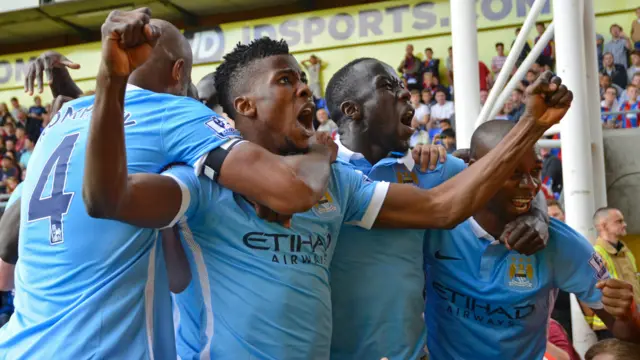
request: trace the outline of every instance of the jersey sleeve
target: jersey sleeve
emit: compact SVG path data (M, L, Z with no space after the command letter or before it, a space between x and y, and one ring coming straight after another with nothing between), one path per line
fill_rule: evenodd
M423 189L431 189L441 184L463 171L467 166L462 159L457 158L451 155L447 155L446 161L437 165L436 169L428 171L424 173L417 168L416 169L419 175L419 186Z
M201 188L201 183L192 168L184 165L178 165L169 168L162 173L162 175L170 177L176 181L181 188L182 198L180 209L173 220L164 228L169 228L176 224L180 220L184 217L190 218L195 215L200 205L202 189Z
M240 138L239 132L231 127L225 119L194 99L184 97L176 100L174 104L168 106L162 120L162 145L167 157L167 163L182 163L194 167L211 151L229 141L236 138Z
M388 190L389 183L385 182L373 181L366 176L362 172L351 167L339 164L332 165L336 170L337 176L338 188L347 190L343 198L344 218L344 222L353 225L368 229L372 227L382 206Z
M23 183L20 183L14 190L9 199L6 205L6 208L8 208L19 199L20 199L22 192L22 187Z
M607 279L609 275L603 261L588 241L581 235L566 225L552 218L550 224L550 234L553 240L553 247L547 251L551 254L550 264L554 270L554 279L556 287L566 292L575 294L578 299L593 309L602 309L603 305L601 301L602 293L596 286L598 281Z

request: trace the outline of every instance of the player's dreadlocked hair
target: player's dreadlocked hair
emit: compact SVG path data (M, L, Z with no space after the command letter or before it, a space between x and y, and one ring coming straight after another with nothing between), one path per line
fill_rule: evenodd
M352 61L337 71L329 81L326 90L325 98L330 112L330 118L340 126L345 117L340 108L340 105L347 100L358 100L353 98L359 89L353 88L351 78L353 74L353 68L359 63L365 61L378 61L372 58L359 58Z
M215 71L215 86L221 106L226 113L233 119L236 114L233 102L238 93L247 83L247 74L252 73L251 63L257 60L276 55L285 55L289 54L288 44L284 40L276 41L264 36L263 38L253 40L250 44L246 45L238 43L232 51L224 56L224 60Z

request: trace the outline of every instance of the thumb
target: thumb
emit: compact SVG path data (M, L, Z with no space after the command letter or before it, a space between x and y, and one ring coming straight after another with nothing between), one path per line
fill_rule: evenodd
M602 280L600 281L598 281L596 285L596 288L601 289L603 289L606 285L606 281Z
M151 24L147 24L144 28L144 34L146 39L149 43L151 46L155 46L157 41L161 34L161 32L160 28L156 26Z
M65 59L61 61L61 65L62 64L67 67L73 69L80 69L80 64L75 63L70 60L66 59Z

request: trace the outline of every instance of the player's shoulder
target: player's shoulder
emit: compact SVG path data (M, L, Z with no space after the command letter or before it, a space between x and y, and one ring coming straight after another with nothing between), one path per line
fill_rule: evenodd
M338 159L331 165L332 176L333 180L339 182L347 181L351 181L362 178L366 181L371 181L367 175L365 174L354 165L348 162Z
M590 248L592 247L589 241L584 236L566 224L556 219L552 218L551 217L549 225L550 244L555 248L565 248L569 249L579 247L586 247Z

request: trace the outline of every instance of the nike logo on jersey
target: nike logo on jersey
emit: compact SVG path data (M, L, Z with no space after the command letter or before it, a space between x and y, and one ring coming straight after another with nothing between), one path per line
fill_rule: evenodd
M435 258L439 260L461 260L461 258L446 256L441 254L439 249L435 254Z

